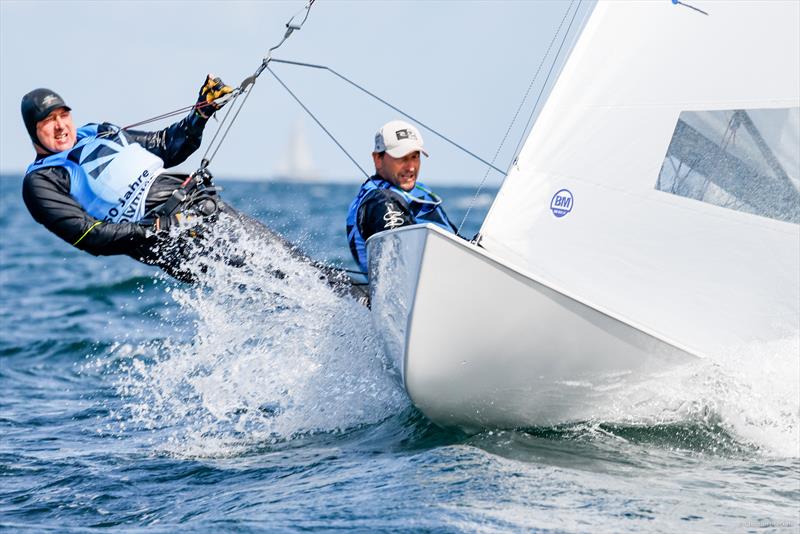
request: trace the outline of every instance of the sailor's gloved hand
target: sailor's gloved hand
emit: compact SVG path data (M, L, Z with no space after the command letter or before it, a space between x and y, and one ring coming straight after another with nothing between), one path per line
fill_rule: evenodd
M218 110L226 104L227 100L220 102L215 102L215 100L233 92L233 88L225 84L219 77L215 77L211 74L208 74L206 79L199 92L197 103L195 107L195 112L204 119L208 119L214 112Z
M156 234L162 234L169 233L171 228L184 228L192 225L194 217L190 215L182 212L178 212L172 215L164 215L157 217L153 223L153 232Z

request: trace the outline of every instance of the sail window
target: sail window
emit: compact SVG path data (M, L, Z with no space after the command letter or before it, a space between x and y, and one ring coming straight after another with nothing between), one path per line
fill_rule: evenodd
M685 111L680 114L656 183L656 189L662 191L723 207L789 222L800 223L800 107L793 108L699 111Z

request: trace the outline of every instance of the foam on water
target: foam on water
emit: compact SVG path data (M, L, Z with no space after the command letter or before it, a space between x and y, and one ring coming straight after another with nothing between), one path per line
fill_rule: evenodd
M701 360L659 375L619 393L616 399L598 419L607 422L648 426L687 422L708 426L719 426L743 443L753 446L764 454L796 458L800 456L800 338L792 337L787 339L728 349L725 361Z
M193 318L189 341L164 340L155 346L139 348L146 357L133 358L117 385L126 403L127 419L138 428L152 429L168 436L160 445L173 454L192 456L215 456L236 454L255 446L286 440L301 434L338 431L377 422L405 409L409 404L394 370L385 359L372 327L368 309L351 298L336 294L313 266L295 256L283 243L244 231L236 221L226 221L203 239L210 244L218 237L225 239L224 257L246 256L245 266L233 267L212 253L194 259L190 268L201 278L198 284L173 288L170 293L184 315Z

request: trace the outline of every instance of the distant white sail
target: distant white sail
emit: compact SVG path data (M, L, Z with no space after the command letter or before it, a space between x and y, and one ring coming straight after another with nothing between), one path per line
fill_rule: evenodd
M797 335L800 312L800 1L686 1L709 14L669 1L599 2L481 228L482 244L488 251L606 311L706 355L717 355L735 345Z
M307 139L303 121L298 119L293 125L288 142L276 174L280 178L296 181L313 181L319 179L319 174L315 168L312 157L310 145Z

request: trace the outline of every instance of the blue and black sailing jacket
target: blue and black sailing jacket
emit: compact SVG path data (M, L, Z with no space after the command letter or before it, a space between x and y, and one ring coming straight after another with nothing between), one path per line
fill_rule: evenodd
M22 193L26 206L35 220L62 239L82 250L98 255L126 254L138 258L142 248L150 244L146 228L136 222L142 213L165 201L181 183L183 179L165 173L152 178L161 166L168 168L181 163L200 146L205 120L192 114L162 130L151 132L127 130L123 132L116 126L107 123L87 125L78 129L76 145L72 149L37 159L29 168L23 182ZM110 187L105 187L95 179L104 175L111 177L111 171L124 168L139 169L131 178L107 182ZM133 149L125 148L135 144Z
M366 240L375 233L394 228L415 224L432 223L452 233L456 233L456 229L447 216L442 206L442 200L422 183L418 181L412 191L407 192L376 175L363 182L358 194L351 204L346 218L346 229L350 250L356 262L363 271L367 273L367 261Z
M76 131L77 142L71 149L37 160L28 167L26 174L48 167L63 167L69 174L69 193L91 217L105 222L137 222L143 218L147 193L156 176L163 171L163 160L138 144L123 130L104 125L88 124Z

